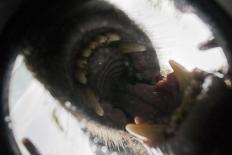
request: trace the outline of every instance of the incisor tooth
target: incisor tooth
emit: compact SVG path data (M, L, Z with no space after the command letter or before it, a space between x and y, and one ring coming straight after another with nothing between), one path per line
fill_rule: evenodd
M119 42L118 47L121 51L122 52L126 54L131 53L144 52L146 51L146 47L142 45L135 43L120 43Z
M155 141L157 143L161 142L163 140L164 134L164 127L160 125L150 124L129 124L127 125L126 126L126 130L133 135L138 138L143 140L148 139Z
M88 89L87 88L87 93L89 101L89 105L96 113L97 114L100 116L103 116L104 115L104 111L98 100L99 100L98 98L92 90Z
M112 33L108 33L107 36L107 42L110 43L112 42L121 40L121 38L118 34Z
M171 66L177 79L179 83L181 91L182 90L184 90L192 79L191 73L185 68L181 65L173 60L170 60L169 63Z
M76 77L79 83L84 84L88 83L87 82L86 73L85 71L78 70L76 73Z
M93 51L91 49L87 48L88 49L84 49L82 52L82 56L86 58L87 58L91 55Z

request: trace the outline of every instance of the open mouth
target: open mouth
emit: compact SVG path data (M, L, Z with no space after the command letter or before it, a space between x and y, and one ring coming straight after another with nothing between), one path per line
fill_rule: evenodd
M117 129L114 131L125 131L125 128L131 134L143 140L149 139L155 142L157 146L169 141L177 135L184 121L196 103L197 97L202 92L202 85L209 73L196 69L190 72L181 65L171 59L169 62L173 71L164 77L160 74L157 59L150 59L151 55L155 58L155 51L148 44L131 39L131 35L110 30L96 35L89 40L87 38L81 45L74 60L73 71L73 76L76 83L83 93L83 103L89 110L90 116L95 117L96 122L111 129ZM136 118L142 120L140 123ZM135 121L135 124L131 124Z
M162 78L159 72L158 62L156 59L155 52L151 46L151 44L143 34L140 40L136 40L138 37L127 32L123 32L114 30L110 30L99 33L99 29L98 34L90 33L95 35L89 39L83 39L82 46L79 47L76 57L74 59L74 70L73 72L74 78L78 85L86 91L86 98L91 100L85 102L97 102L93 104L89 103L89 105L93 105L93 110L99 115L104 117L117 126L122 127L136 116L144 117L144 119L148 119L158 121L158 115L163 115L166 113L159 111L169 111L167 110L157 110L162 107L162 105L155 108L154 102L161 102L155 93L154 84L161 80ZM115 115L118 116L115 120Z
M196 97L201 89L201 83L203 80L204 71L194 71L190 73L183 67L174 61L170 61L170 64L175 72L167 74L165 78L161 74L158 66L158 62L155 58L155 52L151 46L149 40L144 35L140 38L144 38L138 41L130 33L114 30L101 31L100 34L98 29L97 33L91 32L87 38L82 39L81 46L74 48L77 52L77 53L73 60L73 76L76 83L82 90L83 94L84 103L90 111L94 117L98 117L100 123L102 122L104 126L124 130L127 125L128 124L133 122L134 118L138 117L147 122L155 124L159 124L159 126L165 126L165 136L170 136L174 134L184 116L181 114L180 118L174 119L178 113L182 113L182 109L177 112L181 108L183 97L182 93L187 86L194 87L198 87L186 97ZM194 76L196 85L190 83L193 79L192 76Z

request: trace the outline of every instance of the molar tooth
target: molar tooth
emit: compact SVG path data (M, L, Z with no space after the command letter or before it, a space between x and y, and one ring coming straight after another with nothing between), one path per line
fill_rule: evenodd
M86 72L82 70L78 70L76 73L76 77L79 83L84 84L86 84L87 83Z
M102 107L99 102L99 99L98 98L92 90L88 89L87 88L87 93L89 101L89 105L96 113L97 114L100 116L103 116L104 115L104 111Z
M101 35L97 37L97 39L98 43L102 44L106 42L107 41L107 37L105 36Z
M185 68L181 65L173 60L170 60L169 63L171 66L178 81L180 86L181 90L184 90L190 82L192 79L191 73Z
M126 54L131 53L144 52L146 51L146 47L142 45L135 43L119 43L118 47L122 52Z
M107 42L110 43L112 42L121 40L121 38L118 34L112 33L108 33L107 36L108 39Z
M86 58L87 58L91 55L93 51L91 49L87 48L82 51L82 56Z
M130 124L126 125L126 130L133 135L138 138L143 140L148 139L155 141L157 143L161 142L164 138L163 139L164 135L164 126L160 125L150 124Z

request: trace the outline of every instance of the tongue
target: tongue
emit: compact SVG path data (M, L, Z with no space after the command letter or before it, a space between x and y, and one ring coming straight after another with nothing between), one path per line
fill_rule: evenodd
M142 84L128 85L126 90L127 92L123 94L121 94L120 101L121 105L125 111L133 117L138 116L145 120L156 122L160 122L161 121L167 117L178 107L179 103L179 99L178 94L177 96L179 90L177 81L173 73L171 73L165 78L160 81L154 86L146 84Z

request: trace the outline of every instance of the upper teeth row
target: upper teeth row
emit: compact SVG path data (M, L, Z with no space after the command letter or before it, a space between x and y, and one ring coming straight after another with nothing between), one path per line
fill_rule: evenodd
M91 55L93 51L94 50L98 48L103 45L108 44L110 44L112 42L121 40L121 38L118 34L112 33L108 33L105 35L100 35L94 39L94 40L89 43L88 47L83 50L82 52L82 56L86 58L88 58L90 55L91 57Z
M119 42L121 39L121 38L118 34L114 33L106 33L108 34L98 36L89 43L88 46L81 51L81 58L78 58L76 63L77 67L76 75L75 75L78 82L82 84L86 84L88 81L86 75L87 77L87 67L88 59L96 49L104 45L106 45L117 41L117 43L115 45L123 54L127 54L140 52L144 52L146 51L146 47L142 45L137 43L123 42Z
M80 57L77 58L76 63L76 67L75 76L78 82L82 84L87 84L88 81L87 76L87 69L88 61L89 57L93 54L94 50L102 46L110 44L113 42L117 42L117 47L122 53L127 54L135 52L143 52L147 49L144 46L136 43L126 43L120 42L121 40L121 36L115 33L106 33L108 34L100 35L98 36L91 41L80 53ZM88 100L89 98L89 107L91 107L99 116L103 116L104 115L104 111L97 97L92 90L87 90Z
M97 36L94 40L89 43L88 46L81 51L81 58L77 59L76 65L77 65L76 77L79 83L84 84L86 84L88 80L87 79L86 74L87 76L87 71L86 73L88 59L92 54L94 50L106 44L110 44L112 42L116 41L120 41L121 39L121 38L118 34L114 33L108 33L104 35L101 35Z

